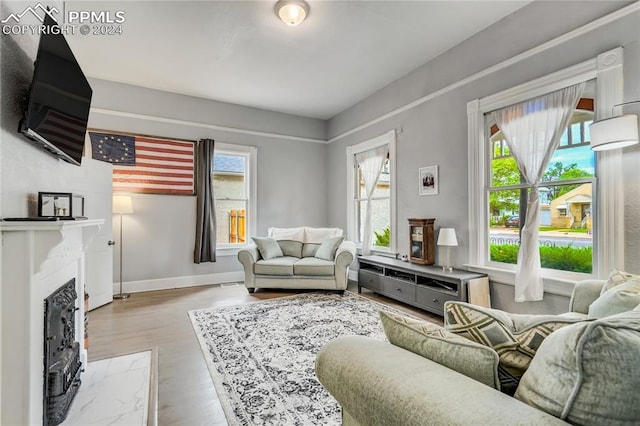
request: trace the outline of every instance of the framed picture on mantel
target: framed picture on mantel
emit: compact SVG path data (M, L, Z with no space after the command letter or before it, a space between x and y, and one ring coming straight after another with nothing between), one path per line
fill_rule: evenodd
M50 192L38 192L38 217L57 217L61 219L72 219L72 193Z

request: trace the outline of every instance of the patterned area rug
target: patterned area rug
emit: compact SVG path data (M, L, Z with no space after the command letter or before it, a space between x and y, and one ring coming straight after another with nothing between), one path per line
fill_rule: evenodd
M386 341L378 313L379 310L398 311L349 292L340 294L316 292L235 306L190 311L189 315L205 357L229 425L339 425L341 421L339 405L316 379L314 369L315 357L322 346L330 340L342 335L362 335Z

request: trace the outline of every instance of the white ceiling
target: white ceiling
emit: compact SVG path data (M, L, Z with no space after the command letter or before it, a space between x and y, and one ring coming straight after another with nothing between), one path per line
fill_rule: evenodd
M299 27L290 27L278 20L273 11L276 0L238 1L166 1L88 2L66 1L66 10L124 10L126 19L122 35L73 35L67 37L85 73L92 77L265 109L324 119L332 117L445 51L525 5L531 1L342 1L308 0L311 15Z

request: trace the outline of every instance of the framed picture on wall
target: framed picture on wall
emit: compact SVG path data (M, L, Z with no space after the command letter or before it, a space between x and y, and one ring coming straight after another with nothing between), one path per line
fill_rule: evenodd
M434 195L438 194L439 183L438 172L438 166L436 165L434 166L424 167L419 169L419 195Z

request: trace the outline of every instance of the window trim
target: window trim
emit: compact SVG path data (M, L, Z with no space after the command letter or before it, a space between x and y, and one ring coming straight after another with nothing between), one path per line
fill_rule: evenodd
M488 247L489 235L487 183L490 183L488 151L485 147L487 135L485 117L488 112L584 81L596 79L596 103L595 120L613 116L613 105L623 102L623 49L619 47L599 55L595 58L487 97L473 100L467 104L468 124L468 141L469 229L478 231L469 233L469 262L465 266L472 270L487 273L492 281L515 285L515 265L511 268L488 259ZM624 220L622 164L622 150L596 152L596 177L593 188L595 230L593 244L593 271L591 275L546 269L542 269L545 292L570 296L574 282L588 278L605 278L610 269L624 267L619 264L624 261Z
M236 256L239 251L250 243L252 235L254 237L257 227L257 148L252 146L236 145L224 143L216 142L214 146L214 155L220 154L241 155L247 158L247 167L245 173L245 179L248 195L247 199L246 220L247 228L245 242L244 244L216 244L216 254L221 257L228 256ZM211 175L214 175L212 170Z
M360 253L363 244L357 242L356 222L357 224L355 204L356 172L355 154L373 149L385 145L389 145L389 159L390 199L390 229L391 233L390 246L388 249L376 246L372 246L372 253L395 256L397 252L396 198L396 135L395 130L390 130L389 132L368 140L346 148L347 164L346 170L347 176L347 238L352 241L356 242L357 249Z

